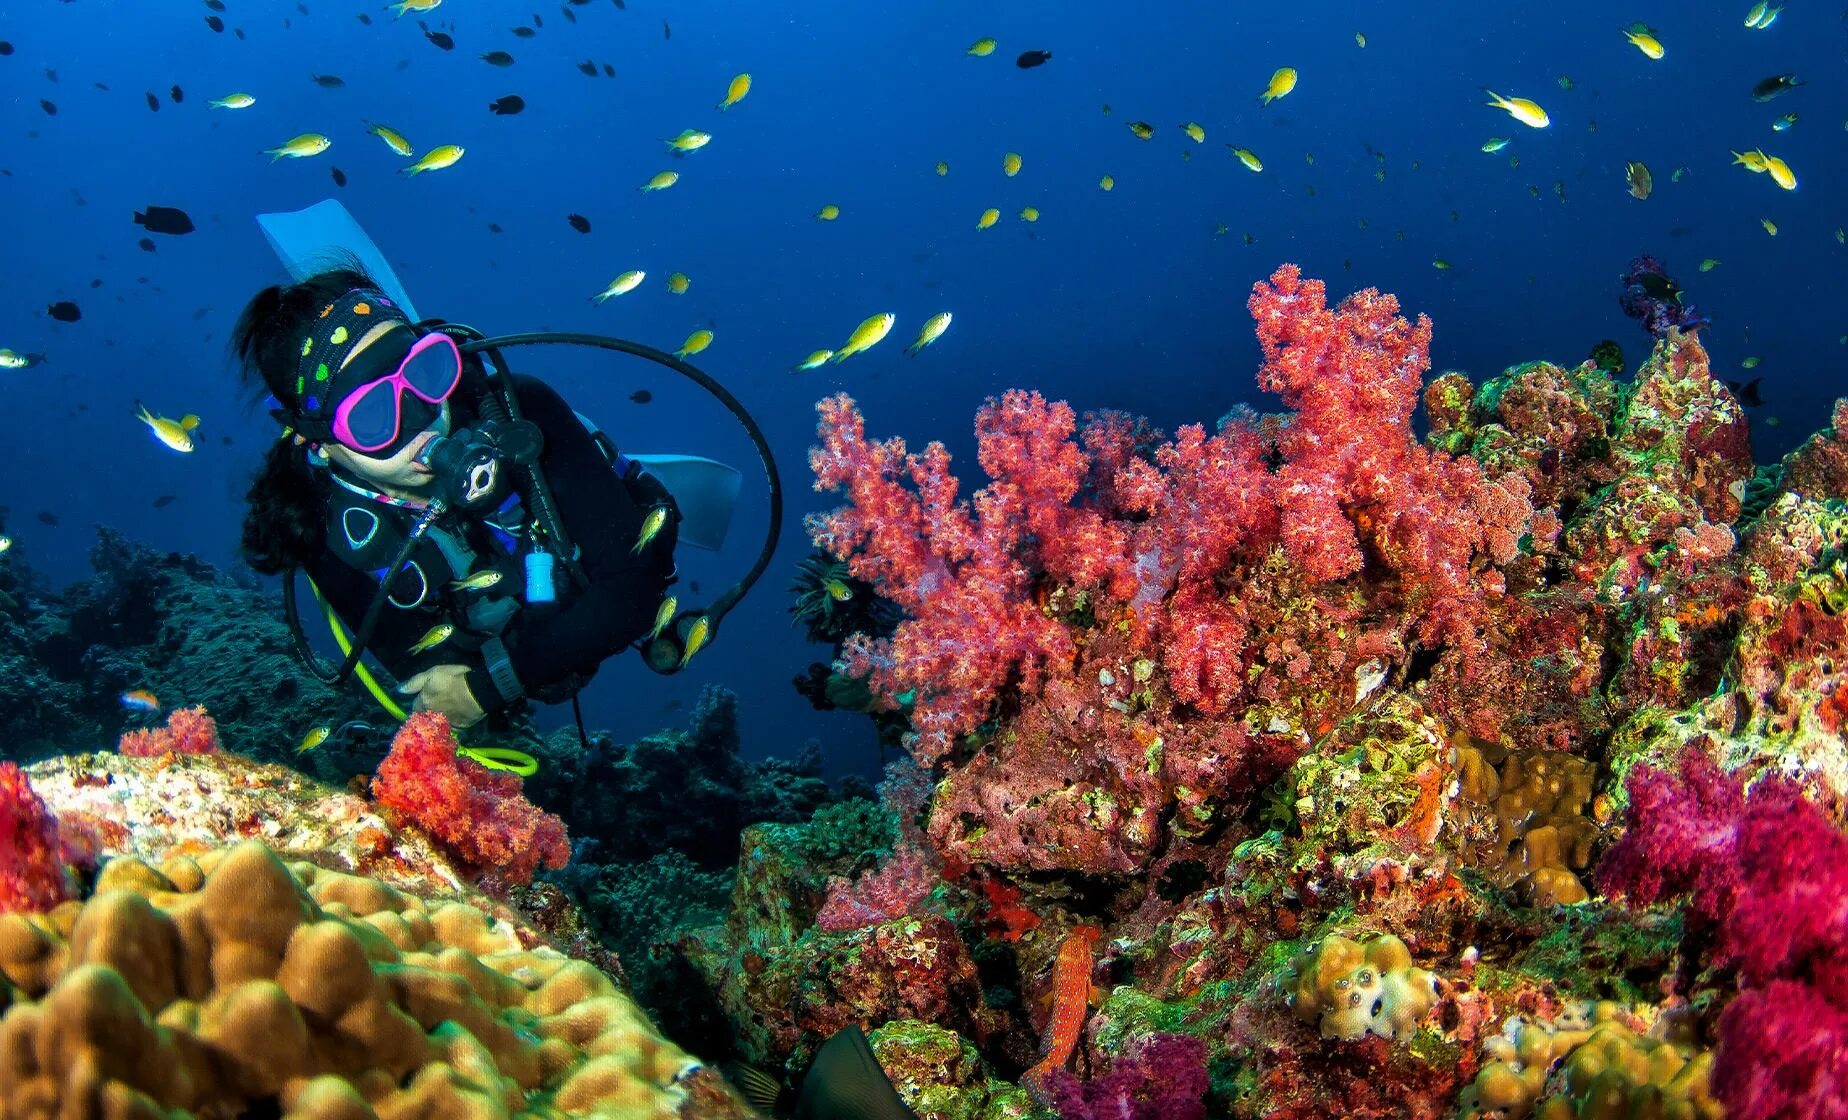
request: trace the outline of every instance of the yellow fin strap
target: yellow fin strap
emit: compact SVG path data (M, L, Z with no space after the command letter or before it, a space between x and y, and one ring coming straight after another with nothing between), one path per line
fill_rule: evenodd
M356 663L354 671L364 685L392 717L400 722L407 718L407 712L395 703L362 663ZM312 578L304 573L312 592L322 607L331 631L343 657L350 653L351 645L345 629L331 606L324 597Z

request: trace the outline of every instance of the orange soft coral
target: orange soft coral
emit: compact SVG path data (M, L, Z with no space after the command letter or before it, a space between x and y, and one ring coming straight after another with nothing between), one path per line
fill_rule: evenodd
M563 821L533 806L523 797L521 780L512 775L493 773L475 762L457 757L455 739L447 718L437 711L412 714L399 730L371 785L376 802L421 828L459 860L494 885L529 884L540 862L553 869L564 867L571 856Z
M165 727L136 729L123 734L118 745L118 753L140 757L153 757L167 754L200 755L220 753L221 749L215 722L203 706L173 710Z

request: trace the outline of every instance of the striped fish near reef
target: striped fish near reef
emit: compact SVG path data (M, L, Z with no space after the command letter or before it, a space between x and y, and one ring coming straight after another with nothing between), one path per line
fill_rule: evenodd
M1064 1067L1070 1058L1080 1035L1090 1001L1100 992L1091 982L1094 944L1103 936L1100 928L1089 925L1079 925L1072 928L1060 945L1053 969L1052 986L1053 1009L1046 1035L1046 1055L1022 1075L1022 1082L1034 1095L1044 1099L1046 1095L1045 1079L1052 1069Z

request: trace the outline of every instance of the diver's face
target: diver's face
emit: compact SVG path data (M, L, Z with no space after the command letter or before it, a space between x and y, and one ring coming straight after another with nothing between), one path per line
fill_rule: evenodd
M413 461L433 439L449 433L451 416L449 402L444 400L438 419L409 443L388 458L376 458L331 441L323 445L331 462L340 465L352 474L382 490L420 490L429 487L433 474L427 467ZM368 347L394 330L410 328L399 320L379 322L370 328L342 361L342 369Z

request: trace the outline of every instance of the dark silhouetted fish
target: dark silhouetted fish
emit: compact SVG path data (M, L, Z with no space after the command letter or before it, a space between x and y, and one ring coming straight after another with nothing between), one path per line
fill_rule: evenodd
M1765 78L1754 85L1751 95L1755 101L1766 102L1797 87L1805 84L1793 74L1786 73Z
M763 1113L795 1120L917 1120L916 1114L903 1102L875 1057L860 1026L851 1024L836 1032L816 1055L790 1108L788 1095L777 1080L757 1068L737 1063L729 1067L746 1099Z
M160 108L160 100L151 92L145 92L145 98L150 111L158 112Z
M671 27L669 26L668 21L664 19L663 24L664 40L671 40Z
M224 29L224 23L217 15L208 15L205 19L205 23L216 33L222 33Z
M1030 50L1019 55L1016 61L1017 67L1024 69L1034 68L1043 65L1052 58L1052 52L1041 50Z
M233 33L236 38L242 42L245 38L245 34L241 27L233 28Z
M630 395L629 399L633 402L639 404L645 404L651 402L653 398L652 391L645 389L638 389Z
M92 290L99 288L104 284L101 278L93 278L89 285Z
M67 323L73 323L79 321L82 317L81 311L75 302L67 300L52 303L46 311L54 320Z
M573 23L577 22L577 18L574 13L570 11L569 7L561 7L561 14L565 17L567 21Z
M192 321L196 322L201 320L209 314L212 309L208 306L196 308L191 317Z
M598 73L597 65L594 60L587 60L576 65L581 72L588 76L595 77Z
M372 22L369 14L362 12L357 15L358 20L364 25L370 26Z
M0 40L0 56L9 56L13 54L15 50L13 44L9 41Z
M58 73L54 68L46 67L44 72L46 79L55 85L59 80Z
M333 181L337 187L346 187L348 180L344 172L336 166L330 168Z
M340 88L346 86L344 80L338 76L330 74L326 75L311 75L311 80L318 86L325 88Z
M212 11L221 13L227 10L222 0L204 0L205 6Z
M177 495L169 494L164 494L156 497L152 503L153 508L160 509L168 505L177 500Z
M614 78L616 73L613 65L606 62L602 64L602 69L605 76Z
M135 211L133 220L151 233L159 233L171 235L183 235L194 231L196 227L190 217L182 209L160 206L148 206L144 211Z
M448 51L453 49L455 45L454 39L446 33L438 31L425 31L426 38L434 45L443 50Z
M1765 404L1758 389L1763 377L1755 377L1748 382L1727 381L1726 383L1740 403L1747 407L1759 407Z
M52 527L58 527L59 521L55 514L48 511L42 510L37 513L37 520L46 525Z
M54 116L58 114L58 108L55 103L47 99L41 99L39 103L43 111L48 115Z
M532 28L524 25L520 25L511 29L511 33L516 37L524 39L530 39L536 36L536 31Z
M488 228L490 232L498 234L505 232L498 223L489 223Z
M570 224L574 229L583 234L588 234L591 230L591 224L588 219L579 214L573 213L567 216Z
M480 59L490 65L503 68L513 65L515 60L510 53L497 50L481 55Z
M176 84L170 88L169 97L176 104L184 102L184 96L183 88Z
M139 247L145 251L152 252L156 252L156 246L152 239L147 237L142 237L138 242Z
M506 95L489 104L490 111L497 115L515 115L521 112L525 107L524 99L517 95Z

